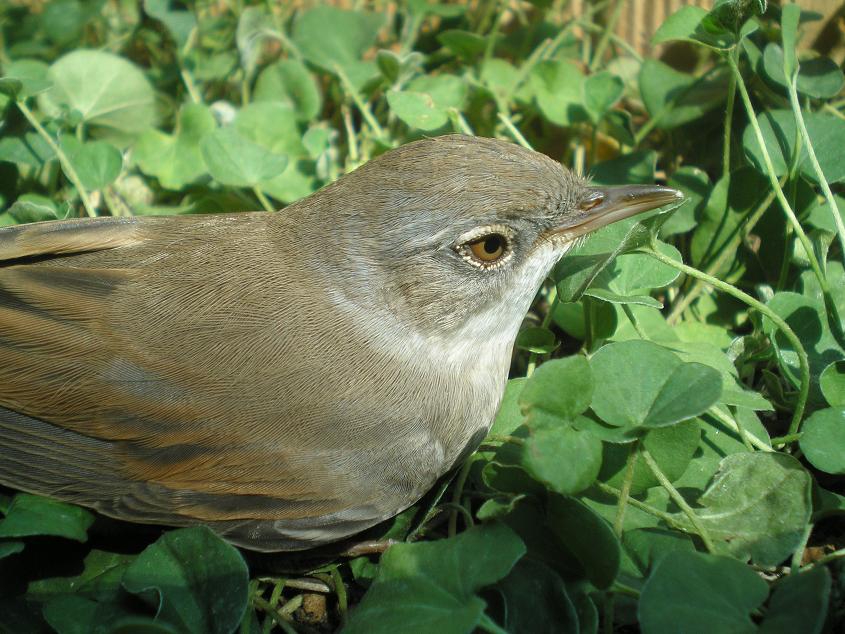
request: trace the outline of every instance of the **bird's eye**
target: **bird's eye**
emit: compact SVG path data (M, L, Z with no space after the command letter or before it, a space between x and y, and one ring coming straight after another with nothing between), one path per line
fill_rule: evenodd
M509 241L505 236L499 233L489 233L464 243L458 249L459 254L470 263L483 268L491 268L497 266L505 261L511 253Z

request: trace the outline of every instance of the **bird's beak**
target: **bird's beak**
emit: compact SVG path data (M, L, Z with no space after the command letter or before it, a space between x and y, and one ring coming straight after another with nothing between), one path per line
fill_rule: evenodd
M610 187L590 187L572 214L568 215L561 224L552 229L554 235L570 240L578 237L610 224L637 214L673 203L681 203L685 196L679 191L671 188L655 185L625 185Z

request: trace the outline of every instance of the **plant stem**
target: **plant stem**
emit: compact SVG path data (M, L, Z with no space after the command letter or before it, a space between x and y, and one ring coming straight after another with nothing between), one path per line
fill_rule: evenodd
M681 529L682 528L678 521L672 514L662 511L640 501L633 497L629 497L628 504L642 511L660 519L673 528ZM617 498L620 498L622 494L620 490L605 483L601 482L596 482L596 486L603 492L612 495Z
M640 450L642 456L652 473L661 485L669 494L672 499L687 517L702 540L708 552L712 553L715 552L715 547L707 531L701 523L699 518L683 497L672 484L659 467L649 452L643 446Z
M269 212L275 212L276 208L272 204L259 188L256 184L252 188L252 190L264 209Z
M645 252L656 259L712 286L736 298L759 311L773 322L777 328L781 330L790 342L798 356L801 376L800 383L799 397L789 429L790 434L797 433L799 428L808 397L810 381L810 374L807 354L802 344L790 326L779 316L767 306L734 286L713 277L699 270L672 259L653 248Z
M460 506L460 500L472 465L475 459L475 453L466 459L463 464L456 480L455 487L453 491L451 503L456 506ZM454 509L450 515L448 525L448 533L449 537L455 536L457 532L457 523L458 511ZM471 525L471 516L468 521Z
M639 441L634 441L630 446L626 462L626 468L621 491L617 506L617 512L614 521L614 532L619 539L621 539L624 525L624 519L625 513L630 496L630 492L636 465L639 454Z
M516 127L508 115L502 112L498 112L497 116L502 122L518 144L527 149L533 150L533 148Z
M828 282L816 257L812 245L809 240L784 194L776 176L770 156L746 88L743 82L738 66L731 56L726 56L737 81L737 85L751 125L762 153L767 175L779 201L805 251L811 267L821 288L828 317L831 327L832 333L840 345L845 346L845 336L842 331L842 324Z
M797 72L789 84L789 93L792 110L810 160L816 174L824 196L830 207L842 249L842 257L845 262L845 226L836 201L815 154L814 148L806 127L798 98L796 84Z
M714 406L707 410L708 413L740 436L741 439L749 449L755 448L765 452L773 452L774 450L754 435L739 426L739 424L730 416L721 411L718 407Z
M495 623L486 613L482 613L479 621L477 625L478 629L491 634L508 634L508 632Z
M620 17L625 3L620 0L616 0L613 10L609 19L604 26L602 34L593 54L592 60L589 67L591 72L595 72L601 62Z
M737 77L732 73L729 80L724 127L723 156L723 177L729 176L730 172L731 138L732 132L732 116L734 107ZM738 55L738 50L732 50L727 54L734 56Z
M723 247L717 258L708 266L705 272L711 276L716 274L728 260L735 258L737 250L742 242L743 236L748 234L768 209L775 197L775 193L771 190L763 199L746 221L741 232L737 232ZM694 284L678 302L674 303L666 321L671 325L676 323L683 313L701 293L705 286L697 278ZM781 179L782 184L786 182L786 176Z
M335 64L335 71L340 79L344 91L351 99L361 113L362 116L379 140L386 140L385 132L373 115L368 104L364 101L359 93L354 87L346 74L340 66Z
M88 216L93 217L97 216L96 212L91 203L87 190L82 183L75 169L65 153L38 121L30 110L23 101L18 101L17 106L27 120L55 153L66 175L76 189Z
M469 136L474 136L474 132L462 114L457 108L452 107L447 110L454 129L457 132L465 134Z

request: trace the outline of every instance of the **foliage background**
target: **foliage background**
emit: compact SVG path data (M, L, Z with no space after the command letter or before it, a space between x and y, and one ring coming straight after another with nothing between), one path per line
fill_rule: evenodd
M845 610L842 568L845 454L845 279L840 184L845 178L842 72L836 63L809 50L796 57L796 39L814 14L755 1L720 1L712 11L689 7L666 19L654 41L669 43L662 59L645 58L613 33L627 3L621 0L595 1L576 19L563 1L435 3L417 0L349 4L95 0L11 1L0 6L0 225L88 215L180 214L281 208L391 147L419 137L455 131L506 138L541 151L601 183L665 182L684 191L690 201L672 213L663 210L601 230L563 260L539 295L520 335L505 401L489 438L455 477L370 536L400 540L383 556L249 559L202 528L162 532L106 521L78 508L7 490L0 499L0 630L33 631L267 632L273 630L586 632L841 631Z

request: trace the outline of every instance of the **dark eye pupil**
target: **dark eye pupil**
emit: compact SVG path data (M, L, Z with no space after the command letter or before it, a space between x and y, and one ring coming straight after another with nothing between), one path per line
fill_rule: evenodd
M501 249L503 245L503 241L502 237L497 235L493 235L486 238L483 245L484 249L487 253L491 255L497 253Z

